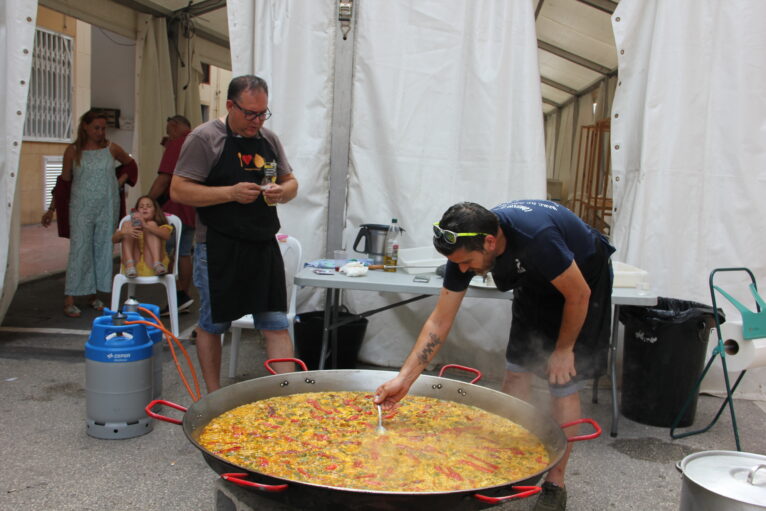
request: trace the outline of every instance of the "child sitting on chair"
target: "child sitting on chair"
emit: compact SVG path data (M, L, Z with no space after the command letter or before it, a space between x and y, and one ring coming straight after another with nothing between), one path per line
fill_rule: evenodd
M158 203L149 196L142 196L138 200L130 218L122 223L111 237L114 243L121 242L122 271L129 278L140 276L159 276L167 274L168 270L169 258L165 247L166 241L170 238L173 228L168 222Z

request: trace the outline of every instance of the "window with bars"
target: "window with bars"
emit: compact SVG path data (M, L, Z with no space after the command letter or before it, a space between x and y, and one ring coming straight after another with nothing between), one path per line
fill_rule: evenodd
M24 139L30 141L67 142L71 140L72 132L73 72L73 38L43 29L36 28L35 41L27 104L27 112L24 128Z
M44 176L45 182L43 200L43 209L48 209L52 199L52 191L55 186L57 177L61 174L63 163L63 156L43 156L44 172Z

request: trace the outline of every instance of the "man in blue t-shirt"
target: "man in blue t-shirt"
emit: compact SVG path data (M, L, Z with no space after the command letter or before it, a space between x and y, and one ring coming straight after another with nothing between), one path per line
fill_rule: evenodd
M562 424L581 418L579 394L586 380L605 373L609 337L612 279L610 256L614 251L605 238L560 204L541 200L520 200L501 204L490 211L475 203L463 202L450 207L435 226L433 242L437 250L448 258L442 290L435 308L424 325L412 350L397 376L377 388L375 402L389 407L404 397L412 384L445 342L471 279L491 272L496 286L503 291L513 289L512 321L506 356L506 372L502 391L528 401L532 373L548 380L555 420ZM566 506L564 475L571 448L570 443L560 462L549 471L535 510L563 510Z

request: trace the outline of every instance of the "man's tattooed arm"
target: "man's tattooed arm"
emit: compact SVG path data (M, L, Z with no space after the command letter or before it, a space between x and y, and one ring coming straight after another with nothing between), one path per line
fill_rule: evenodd
M423 349L417 356L418 359L421 365L426 366L429 362L431 357L443 342L437 335L433 333L429 333L429 341Z

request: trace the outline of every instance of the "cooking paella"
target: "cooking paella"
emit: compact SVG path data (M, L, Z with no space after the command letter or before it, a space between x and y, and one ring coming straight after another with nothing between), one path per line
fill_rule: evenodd
M198 440L205 449L241 467L277 477L326 486L396 492L441 492L500 485L528 477L546 468L549 463L547 450L536 436L512 421L472 406L421 396L409 395L384 415L385 434L376 433L378 417L370 394L363 392L319 392L269 398L235 408L215 418L203 428Z

